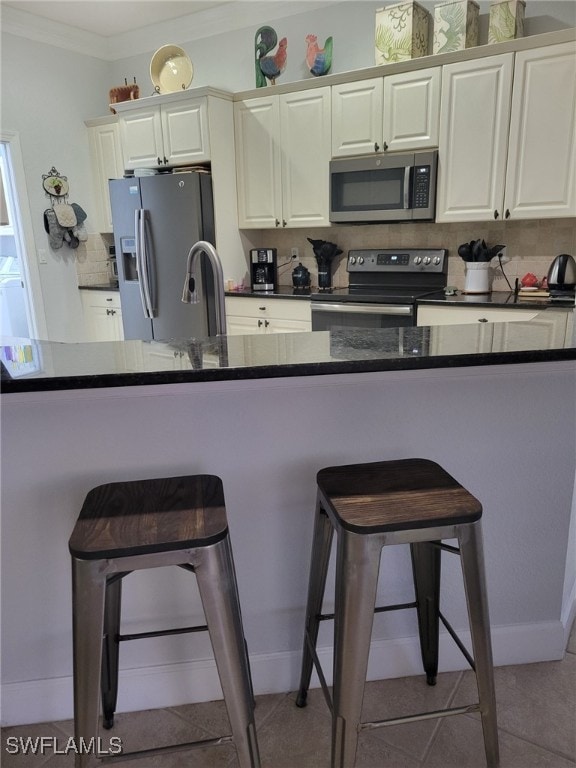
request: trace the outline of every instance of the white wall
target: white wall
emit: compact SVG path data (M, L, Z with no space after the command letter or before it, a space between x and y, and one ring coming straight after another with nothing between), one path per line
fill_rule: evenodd
M92 192L86 128L83 120L101 110L99 95L107 89L109 64L103 61L3 33L1 53L2 128L19 133L36 248L48 250L48 263L39 265L49 339L75 341L82 340L83 326L75 266L75 251L65 245L57 251L50 250L43 224L43 211L51 205L42 188L42 175L48 173L53 166L68 179L70 189L69 202L77 202L88 214L86 225L90 229L90 215L95 209ZM27 259L37 259L36 252L27 253Z

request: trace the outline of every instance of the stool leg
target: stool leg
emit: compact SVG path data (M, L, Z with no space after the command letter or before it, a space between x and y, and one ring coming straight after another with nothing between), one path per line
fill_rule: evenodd
M100 687L102 652L102 639L106 582L105 577L98 573L99 561L84 561L72 557L73 654L74 718L74 730L75 744L80 746L82 738L87 745L91 738L98 736L98 724L100 697ZM80 751L75 754L75 768L85 768L91 756Z
M322 509L318 499L316 508L310 569L308 594L305 623L305 633L299 691L296 701L297 706L302 707L306 705L307 694L313 668L313 660L310 645L315 649L319 630L319 618L322 608L334 529L327 515Z
M441 549L428 542L411 543L411 552L414 583L416 598L420 643L423 665L429 685L435 685L438 668L439 636L439 609L441 562Z
M371 639L382 544L382 538L373 536L353 534L339 529L337 550L334 643L333 721L332 738L332 768L352 768L355 762L358 734Z
M103 727L108 730L114 726L114 715L117 703L119 660L119 643L118 636L120 632L122 579L116 576L108 579L106 590L104 620L103 655L102 663L101 686L103 718Z
M228 714L240 768L261 768L254 719L254 706L249 661L243 631L236 579L229 535L212 546L198 548L194 568Z
M493 670L493 664L483 551L481 522L458 526L458 536L471 632L474 657L487 764L489 768L497 768L499 764L499 752L496 705Z

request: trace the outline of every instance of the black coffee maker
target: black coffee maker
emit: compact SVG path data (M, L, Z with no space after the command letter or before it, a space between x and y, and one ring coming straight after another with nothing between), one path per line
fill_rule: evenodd
M251 287L253 291L275 291L277 286L277 251L273 248L260 248L250 250Z

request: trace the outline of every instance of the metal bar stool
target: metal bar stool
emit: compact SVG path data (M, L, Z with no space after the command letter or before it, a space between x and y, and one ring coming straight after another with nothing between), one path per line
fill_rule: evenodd
M221 480L216 475L193 476L112 483L96 487L88 493L69 541L69 549L72 556L74 681L74 729L76 744L87 743L98 734L99 698L102 693L103 727L112 728L117 699L119 642L123 640L205 630L209 632L232 732L230 736L131 753L146 757L161 751L234 743L241 768L259 768L260 762L254 720L254 701ZM122 636L120 632L121 585L123 577L133 571L176 564L195 573L207 625ZM85 766L90 755L76 753L76 768ZM129 753L122 753L117 759L125 759Z
M332 768L350 768L354 767L359 731L366 729L476 711L481 713L487 765L492 768L499 765L499 755L492 655L484 570L481 527L481 503L437 464L425 459L409 459L325 468L317 473L318 486L300 687L296 703L305 706L313 665L317 671L332 717ZM476 673L480 702L465 706L368 723L360 721L373 622L374 612L410 608L417 608L421 651L428 684L435 684L437 674L439 621L443 622ZM460 554L469 616L474 658L467 651L439 609L440 575L440 556L442 550ZM375 608L381 554L384 546L410 543L416 600L411 603ZM319 621L334 618L333 693L331 697L316 651ZM337 536L334 614L321 614L334 530ZM442 544L442 539L458 539L459 548Z

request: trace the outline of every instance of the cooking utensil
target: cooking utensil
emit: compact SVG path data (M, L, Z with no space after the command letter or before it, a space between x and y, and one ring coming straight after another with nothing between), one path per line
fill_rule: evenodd
M469 243L462 243L458 248L458 253L464 261L472 261L472 257L470 245Z

